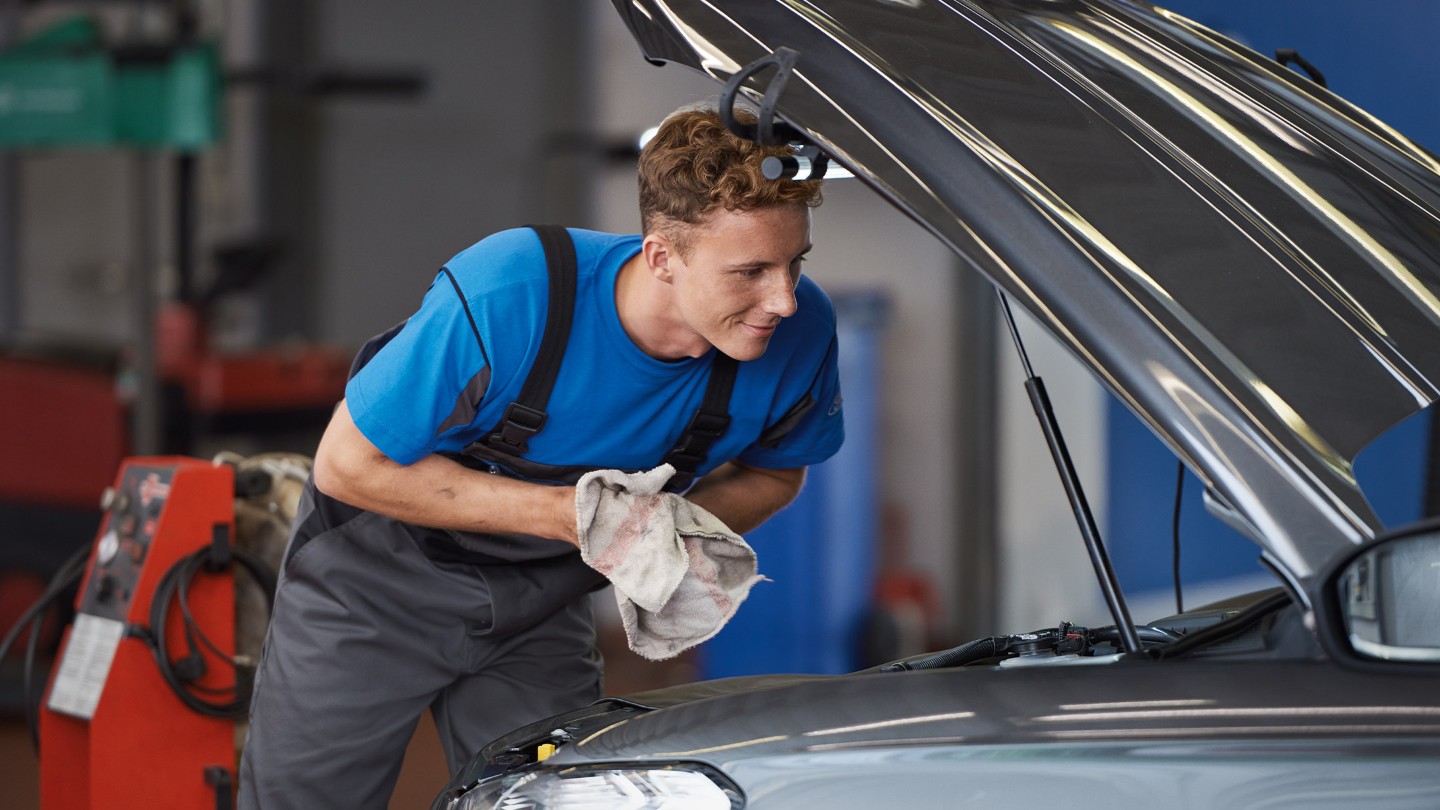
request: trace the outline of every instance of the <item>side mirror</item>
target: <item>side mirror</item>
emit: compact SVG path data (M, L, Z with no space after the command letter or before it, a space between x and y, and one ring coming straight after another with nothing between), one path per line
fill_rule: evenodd
M1341 559L1321 581L1321 593L1316 601L1318 634L1328 653L1344 661L1440 663L1440 525L1432 524L1378 539Z

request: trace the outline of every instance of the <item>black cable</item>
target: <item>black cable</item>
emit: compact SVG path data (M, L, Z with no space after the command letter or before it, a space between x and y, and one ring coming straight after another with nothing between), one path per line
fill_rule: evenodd
M22 699L25 709L27 725L31 738L32 745L37 754L39 750L38 730L39 726L39 705L41 697L33 694L33 675L39 638L48 611L40 611L30 623L30 631L23 664L23 678Z
M1183 462L1177 462L1177 472L1176 491L1172 521L1173 573L1177 615L1184 613L1182 594L1180 531L1181 508L1185 468Z
M216 656L222 658L228 657L227 653L221 649L205 634L196 621L189 605L189 586L193 579L187 578L180 581L178 587L178 599L186 634L186 641L191 649L195 651L195 643L197 639ZM207 567L207 571L215 573L211 568Z
M38 753L39 748L38 731L38 698L33 696L33 668L38 647L38 636L43 627L43 619L54 601L64 595L83 576L91 547L85 546L76 551L59 568L40 597L20 617L0 642L0 661L6 657L22 631L29 625L31 633L27 643L24 667L22 699L25 707L28 729L33 748Z
M205 716L223 718L242 717L248 712L251 693L249 686L241 678L241 666L208 638L195 620L189 605L189 586L198 573L226 574L230 568L214 571L209 566L212 547L205 547L181 559L166 572L157 586L152 599L149 634L145 638L150 645L163 679L185 706ZM227 550L232 562L244 568L266 593L268 606L273 604L276 577L272 569L257 557L241 549L233 548ZM194 682L206 673L201 644L230 665L235 672L235 682L225 687L204 687ZM187 652L182 658L172 659L166 632L171 603L179 601ZM208 700L201 694L231 695L230 700Z
M83 573L83 563L88 559L89 547L84 547L63 564L54 576L41 597L24 612L0 642L0 661L4 658L26 624L33 620L35 614L44 609ZM78 570L71 571L72 567Z

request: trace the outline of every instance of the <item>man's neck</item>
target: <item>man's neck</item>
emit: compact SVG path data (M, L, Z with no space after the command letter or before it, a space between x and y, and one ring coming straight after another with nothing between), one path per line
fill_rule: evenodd
M624 264L618 272L615 293L616 308L622 328L637 347L647 355L665 361L673 361L696 355L698 337L687 326L676 310L671 286L655 277L642 253L638 253Z

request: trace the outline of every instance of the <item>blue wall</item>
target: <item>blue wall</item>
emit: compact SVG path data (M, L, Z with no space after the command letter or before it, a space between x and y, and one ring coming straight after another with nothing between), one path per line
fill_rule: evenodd
M1434 152L1440 145L1440 106L1436 102L1436 87L1440 80L1440 62L1434 58L1435 42L1440 30L1440 4L1432 0L1174 0L1159 3L1273 58L1276 48L1293 48L1324 73L1330 89Z
M1435 98L1440 81L1440 61L1434 57L1434 42L1440 30L1440 3L1433 0L1262 0L1173 0L1159 4L1272 57L1277 48L1294 48L1325 75L1329 88L1432 151L1440 147L1440 107ZM1166 590L1172 587L1170 538L1177 463L1172 454L1123 406L1112 400L1108 416L1108 547L1126 593ZM1421 413L1397 427L1366 449L1356 461L1357 476L1380 517L1393 527L1421 516L1429 413ZM1188 585L1258 572L1258 547L1205 512L1197 479L1187 473L1181 514L1182 580Z
M831 292L836 309L840 351L838 361L844 399L846 441L836 456L810 468L805 487L795 502L745 537L759 556L759 572L774 581L755 584L744 604L721 632L699 647L699 665L703 679L776 672L841 674L857 669L861 628L872 603L880 519L878 482L882 339L890 305L881 292Z

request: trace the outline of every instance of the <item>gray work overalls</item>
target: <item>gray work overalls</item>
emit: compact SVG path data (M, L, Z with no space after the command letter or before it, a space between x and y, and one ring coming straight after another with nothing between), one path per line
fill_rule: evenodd
M311 481L306 484L285 559L256 683L249 733L241 765L240 809L385 808L421 711L428 705L438 726L451 774L493 738L533 720L584 706L600 697L601 671L587 593L605 583L568 543L525 535L477 534L424 528L353 507L318 492ZM572 484L593 468L540 466L523 458L527 440L544 427L546 403L563 355L575 296L575 255L564 229L538 228L550 271L550 297L542 346L519 397L490 434L451 457L467 466L528 479ZM737 363L718 352L702 406L665 460L680 469L671 489L687 487L712 444L728 427L728 403ZM357 357L352 375L399 330L400 325L371 340Z

